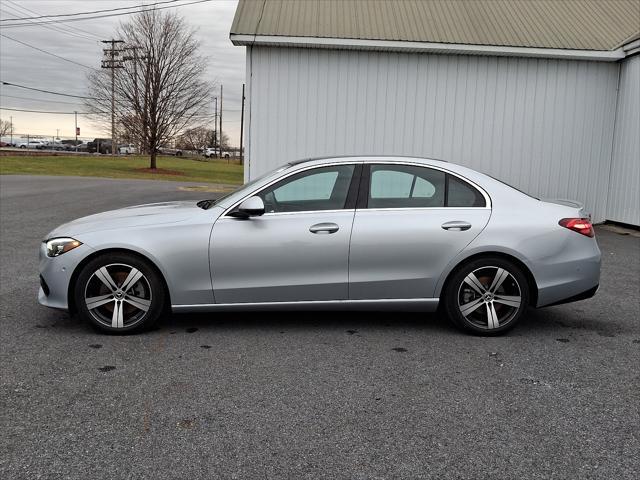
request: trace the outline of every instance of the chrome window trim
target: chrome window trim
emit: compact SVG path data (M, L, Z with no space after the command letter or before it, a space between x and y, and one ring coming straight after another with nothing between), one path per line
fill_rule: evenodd
M457 173L441 167L432 165L428 165L418 162L387 160L383 161L379 160L367 161L368 160L353 161L353 157L348 157L349 160L331 162L329 163L312 165L291 171L284 176L278 177L267 184L255 189L238 201L224 211L220 218L235 218L228 215L235 208L241 203L248 198L278 182L283 180L292 175L300 173L309 170L331 166L344 165L356 165L360 164L369 165L375 164L382 165L403 165L434 169L450 174L471 185L479 191L484 196L486 206L482 207L407 207L366 209L343 209L321 210L313 210L293 212L276 212L266 213L262 216L291 215L291 214L308 213L334 212L349 211L363 211L426 210L441 209L448 210L455 209L492 210L492 205L491 198L485 190L476 183Z
M419 210L444 210L448 211L453 210L489 210L491 207L386 207L384 208L358 208L356 212L377 211L393 211L408 210L412 211Z
M295 174L301 173L308 170L333 166L344 165L356 165L364 163L363 161L352 161L340 161L323 164L308 166L294 170L285 175L273 180L267 184L257 188L224 211L221 217L227 217L229 212L230 212L246 199L267 188L274 184L279 182ZM266 213L262 216L269 215L273 216L275 215L304 213L317 212L343 211L354 210L352 209L334 209L330 210L315 210L292 212L278 212ZM236 218L234 217L229 217L230 218Z
M402 210L407 209L411 210L422 209L491 209L492 205L491 198L485 190L476 183L457 173L442 167L415 162L405 161L379 161L374 161L364 163L371 165L402 165L413 166L437 170L447 173L456 177L462 181L472 186L481 193L485 200L485 207L405 207L389 208L367 209L365 210Z
M311 210L291 212L267 212L260 216L262 218L266 217L283 216L287 215L308 214L332 213L347 212L355 212L356 209L353 208L349 209L342 209L320 210ZM220 220L228 219L233 220L237 220L237 217L229 216L221 216Z

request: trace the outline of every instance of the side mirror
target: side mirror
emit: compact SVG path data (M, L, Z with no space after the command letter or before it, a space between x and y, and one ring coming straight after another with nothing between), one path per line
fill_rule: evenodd
M241 217L248 218L252 216L262 216L265 212L265 208L263 200L258 196L253 196L244 200L238 207L237 216Z

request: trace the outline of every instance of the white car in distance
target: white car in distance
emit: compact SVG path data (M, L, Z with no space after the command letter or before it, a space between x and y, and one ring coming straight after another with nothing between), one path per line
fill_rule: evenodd
M118 147L118 153L120 154L124 154L128 155L131 154L135 154L137 153L137 149L135 145L133 144L123 144Z
M33 148L37 148L41 147L46 144L45 143L45 142L38 140L28 140L24 141L20 141L16 142L16 147L23 148L21 149Z

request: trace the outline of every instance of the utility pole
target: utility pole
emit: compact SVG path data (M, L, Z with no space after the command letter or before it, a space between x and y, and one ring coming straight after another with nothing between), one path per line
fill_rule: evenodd
M74 144L75 148L76 153L77 151L78 139L78 135L77 116L77 111L74 111L75 121L75 142Z
M221 84L220 89L220 116L219 114L220 122L220 126L219 133L220 138L219 145L220 157L221 159L223 155L222 151L223 135L222 119L223 97L223 87Z
M214 96L214 123L213 136L213 140L212 147L214 148L214 152L216 152L217 146L217 131L218 111L217 96Z
M240 144L239 146L240 162L242 166L244 164L243 149L243 135L244 117L245 95L245 84L242 85L241 112L240 137Z
M56 129L57 133L56 134L56 139L59 140L59 129Z
M123 68L121 60L117 58L123 50L115 48L116 44L124 43L124 41L112 39L113 40L106 40L101 42L105 44L111 44L111 48L103 50L107 58L102 61L101 67L111 69L111 137L112 155L115 155L116 151L115 119L115 70L118 68Z
M139 46L130 46L125 48L122 50L132 51L134 55L122 57L122 61L134 61L134 94L135 98L133 107L138 117L137 122L142 116L143 122L142 131L140 137L139 153L142 154L144 149L146 133L146 94L145 97L145 106L143 111L139 96L138 71L138 60L148 60L149 56L138 56L138 50L142 48Z

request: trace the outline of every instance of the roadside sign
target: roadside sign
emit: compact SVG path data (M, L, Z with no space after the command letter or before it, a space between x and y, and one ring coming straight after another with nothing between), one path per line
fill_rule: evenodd
M76 127L76 135L78 135L79 137L80 133L80 127Z

